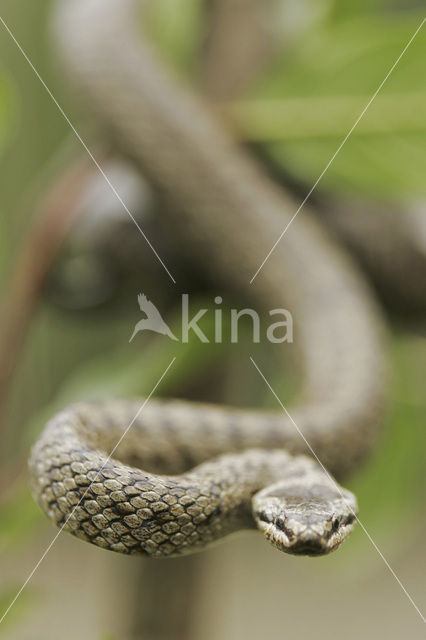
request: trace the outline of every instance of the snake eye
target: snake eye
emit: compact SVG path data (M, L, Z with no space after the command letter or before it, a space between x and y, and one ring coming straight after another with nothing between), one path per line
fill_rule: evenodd
M276 527L282 530L283 530L284 526L284 520L280 517L276 519L275 523Z
M259 520L267 522L269 522L269 518L267 516L266 512L262 511L264 512L258 512L257 517L258 515Z
M336 531L339 529L340 522L338 518L333 519L332 528L335 532Z

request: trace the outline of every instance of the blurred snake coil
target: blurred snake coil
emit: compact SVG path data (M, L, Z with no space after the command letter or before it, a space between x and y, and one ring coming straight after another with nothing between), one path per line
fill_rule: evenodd
M170 229L180 234L217 283L236 290L263 310L286 305L293 315L295 341L290 353L302 370L302 392L289 417L283 412L252 410L172 400L151 400L137 416L143 400L113 399L106 402L81 402L65 409L50 420L32 450L29 464L33 496L55 524L81 539L117 552L163 557L192 553L234 531L258 528L275 547L293 554L322 555L338 547L351 531L356 521L357 506L355 496L339 486L312 457L307 442L326 469L339 480L358 467L376 442L386 402L386 370L383 324L370 290L344 251L334 243L304 207L251 284L250 280L296 211L296 203L268 177L197 96L164 67L139 29L138 5L132 0L63 0L56 5L54 28L60 54L74 84L117 149L134 163L160 192ZM132 426L110 458L109 454L131 422Z

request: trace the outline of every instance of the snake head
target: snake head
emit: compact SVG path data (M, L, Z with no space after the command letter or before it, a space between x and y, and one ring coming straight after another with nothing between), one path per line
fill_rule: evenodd
M339 547L353 529L356 521L357 505L355 496L327 478L318 476L305 483L298 481L281 481L262 490L254 496L252 501L254 518L258 527L269 541L277 548L287 553L298 555L318 556L327 554Z

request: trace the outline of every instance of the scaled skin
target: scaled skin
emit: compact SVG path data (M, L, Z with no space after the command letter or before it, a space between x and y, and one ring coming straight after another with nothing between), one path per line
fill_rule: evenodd
M339 547L352 531L356 522L357 504L355 496L347 490L343 489L329 477L320 467L311 471L308 476L289 478L259 492L253 499L253 514L257 525L269 542L279 549L287 553L298 555L318 556L327 554Z
M196 552L235 531L258 527L269 541L281 550L291 553L316 555L328 553L339 546L353 528L356 503L353 495L339 487L316 461L304 455L294 456L283 450L251 449L236 453L227 453L193 466L203 456L208 455L190 432L188 442L193 443L193 459L187 460L191 450L180 441L171 439L171 432L182 438L185 432L178 419L180 406L187 426L199 422L184 403L152 400L143 413L135 419L141 401L111 401L103 403L81 403L70 407L54 417L48 424L33 448L29 464L33 494L42 508L56 524L80 538L103 548L123 553L167 557ZM111 458L105 452L111 450L132 417L135 422ZM175 457L159 459L150 434L154 430L163 455L173 452ZM229 449L233 442L224 437L219 446ZM218 435L204 423L204 435ZM167 419L170 415L174 415L173 431ZM206 406L197 407L206 419ZM167 449L166 432L172 441Z

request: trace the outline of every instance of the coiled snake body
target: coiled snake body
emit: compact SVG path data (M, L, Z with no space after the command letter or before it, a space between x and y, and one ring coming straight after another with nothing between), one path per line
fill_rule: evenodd
M60 3L55 25L62 54L76 84L121 151L131 158L158 188L170 211L170 228L178 228L217 279L247 295L260 308L288 307L295 321L295 346L276 345L287 355L296 349L303 375L303 393L290 415L173 401L150 401L140 413L141 400L112 400L106 403L80 403L64 410L49 422L33 449L30 464L33 493L45 512L60 526L83 539L112 550L158 557L190 553L235 530L258 527L273 544L290 553L317 555L336 549L354 527L356 497L336 484L314 460L304 455L310 452L294 426L295 422L325 467L339 479L357 466L375 442L383 407L384 371L381 321L366 285L347 258L328 238L304 209L251 285L249 281L295 211L295 204L241 151L200 100L184 89L157 61L149 45L135 28L135 8L132 0L66 0ZM131 428L109 460L108 455L131 422Z

